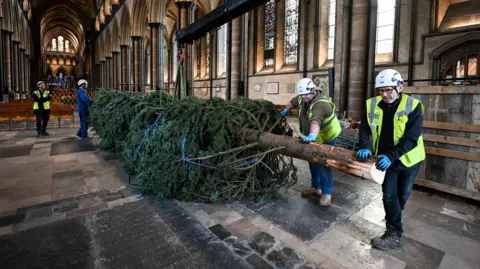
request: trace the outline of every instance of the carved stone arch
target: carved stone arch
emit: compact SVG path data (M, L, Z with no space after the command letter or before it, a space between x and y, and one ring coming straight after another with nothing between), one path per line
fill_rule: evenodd
M134 0L132 10L132 15L133 15L131 19L132 21L131 26L132 24L132 32L131 36L144 36L144 35L147 30L148 20L148 8L146 0Z
M120 35L120 45L128 45L130 44L131 34L132 33L131 26L130 11L128 6L126 2L123 7L121 12L121 16L119 21Z

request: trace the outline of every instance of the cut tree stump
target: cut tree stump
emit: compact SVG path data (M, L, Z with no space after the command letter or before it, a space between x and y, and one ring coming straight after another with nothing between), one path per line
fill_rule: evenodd
M245 139L250 142L258 142L257 147L263 150L269 150L279 148L276 152L280 153L287 156L304 160L315 163L324 163L331 167L349 174L365 179L371 180L379 184L383 183L385 173L376 169L374 160L372 159L365 163L358 162L355 156L355 152L341 147L327 145L314 143L306 144L301 143L295 138L267 133L262 133L259 137L259 131L247 130L245 133Z

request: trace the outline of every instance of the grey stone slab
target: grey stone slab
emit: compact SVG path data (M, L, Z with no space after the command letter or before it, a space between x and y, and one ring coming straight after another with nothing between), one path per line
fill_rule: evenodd
M96 149L94 145L92 144L90 140L80 140L60 141L52 143L51 152L51 156L73 153L92 151L95 151Z
M344 223L337 227L337 229L367 244L370 244L371 239L375 237L380 236L384 233L385 228L360 217L355 215L353 215Z
M67 202L54 205L53 208L53 212L56 213L60 213L65 212L72 211L78 208L79 204L77 201L71 201Z
M398 250L390 250L386 252L395 257L407 263L407 267L413 269L436 269L440 264L445 254L445 252L434 248L417 241L408 237L403 237L403 245L402 249Z
M429 225L441 228L449 231L458 235L465 236L480 242L480 234L477 232L480 231L480 226L474 223L470 223L462 219L460 219L443 214L436 212L431 211L426 209L421 208L411 217L417 220L421 221Z
M249 246L254 250L260 254L263 255L274 246L276 241L274 237L271 235L265 232L259 232L250 238L248 241Z
M103 159L106 161L110 161L119 159L117 158L119 157L115 154L109 154L104 156L103 155Z
M0 227L7 226L14 224L19 223L25 220L26 216L25 212L17 212L16 214L3 216L0 217Z
M475 267L470 265L466 262L459 258L455 256L450 254L446 254L438 268L439 269L475 269L479 266Z
M52 189L55 190L67 188L76 186L80 186L85 185L85 180L81 177L79 178L69 178L57 180L53 180L52 185Z
M46 206L48 207L37 208L30 210L27 213L27 219L25 220L29 221L40 218L43 218L52 216L53 213L52 208L51 206Z
M14 146L2 147L0 151L0 159L3 158L8 158L15 157L26 156L30 155L30 153L33 147L33 143L29 145L24 145Z
M91 269L95 268L90 242L91 240L88 230L81 219L69 219L37 227L0 237L0 264L2 264L2 268L8 268L25 269L36 268L40 269L65 268Z
M218 224L208 228L213 233L221 240L223 240L231 236L231 233L227 230L220 224Z
M299 256L294 250L288 247L285 247L279 250L274 250L267 255L267 260L274 265L275 265L276 268L281 269L293 269L298 265L303 263L302 259Z
M256 254L252 254L245 260L255 269L274 269L274 268L259 256Z
M342 208L335 206L323 207L319 205L318 200L314 199L307 199L303 198L299 195L294 195L284 199L279 199L271 200L261 203L255 204L252 202L246 203L246 206L273 223L280 226L288 232L298 237L304 241L308 241L312 240L320 234L322 234L332 227L342 222L349 217L350 213Z
M20 138L30 138L34 137L35 138L37 134L37 131L35 130L21 130L13 137L17 139Z

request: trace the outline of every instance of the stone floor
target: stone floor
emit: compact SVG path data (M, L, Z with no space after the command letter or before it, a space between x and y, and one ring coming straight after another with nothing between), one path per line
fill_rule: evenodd
M310 183L307 162L295 160L300 172L299 183L276 199L255 203L248 200L216 205L173 201L153 202L141 196L127 184L128 180L115 155L98 149L98 139L79 140L75 135L76 129L52 129L49 137L36 138L34 131L0 132L0 262L4 268L231 268L440 268L479 268L480 260L480 209L474 204L459 198L419 188L413 192L404 212L405 237L403 250L379 251L369 244L371 238L382 233L385 225L380 185L336 172L332 206L326 208L318 206L318 199L302 199L299 192Z

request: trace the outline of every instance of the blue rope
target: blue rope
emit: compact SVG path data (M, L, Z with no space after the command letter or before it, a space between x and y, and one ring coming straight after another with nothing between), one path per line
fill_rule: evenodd
M194 162L188 159L192 157L191 155L187 157L185 153L185 147L186 139L185 135L182 139L181 143L182 155L182 160L188 163L194 164L199 166L208 168L213 169L217 169L217 167L207 165Z
M139 152L143 147L149 136L151 131L153 131L152 136L154 136L159 124L158 123L162 116L164 112L163 110L158 116L154 123L148 126L146 130L143 138L140 144L137 148L134 154L134 162L135 162ZM125 172L125 173L128 177L128 184L130 187L140 189L138 186L131 184L131 176L129 175Z

